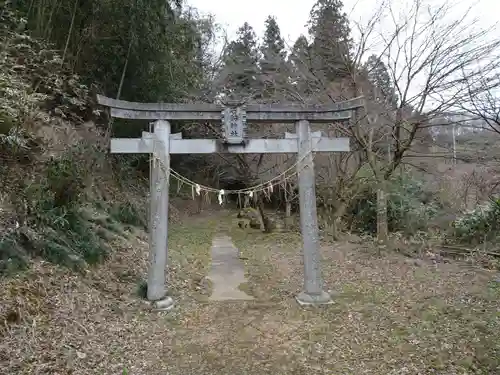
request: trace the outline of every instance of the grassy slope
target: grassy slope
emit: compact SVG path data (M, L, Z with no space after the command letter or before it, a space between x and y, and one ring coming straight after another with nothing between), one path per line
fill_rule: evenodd
M432 374L491 374L500 373L499 312L500 289L488 271L460 267L456 264L417 266L395 256L373 257L370 249L344 243L323 244L324 272L327 286L336 292L336 304L327 308L301 310L292 298L301 289L300 236L287 234L249 234L231 226L227 212L191 218L171 227L170 246L172 292L178 303L176 310L164 314L151 313L135 292L145 274L147 258L147 235L137 229L126 239L115 239L112 258L101 267L90 270L81 276L45 263L37 262L33 270L0 285L2 303L1 316L9 320L2 332L0 373L32 373L118 374L126 368L129 374L301 374ZM206 303L196 283L208 271L211 236L220 229L229 230L235 242L249 259L246 265L250 282L245 287L257 297L255 302Z

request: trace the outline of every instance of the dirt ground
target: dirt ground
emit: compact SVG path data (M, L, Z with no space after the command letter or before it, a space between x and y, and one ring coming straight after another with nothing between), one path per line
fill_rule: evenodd
M177 302L175 310L155 314L137 294L147 266L147 234L138 231L116 240L114 256L107 263L82 275L42 262L35 262L32 270L10 280L0 280L0 374L143 374L147 375L322 374L500 374L500 282L494 281L499 276L493 272L454 262L437 264L412 261L395 254L377 255L371 247L347 243L322 243L324 285L335 295L335 304L321 308L300 309L293 298L302 288L302 270L299 235L287 233L265 235L258 232L245 232L231 225L227 213L192 219L172 227L170 233L170 271L171 293ZM209 269L211 237L224 226L247 258L246 269L249 282L241 287L257 299L245 302L209 302L200 281Z

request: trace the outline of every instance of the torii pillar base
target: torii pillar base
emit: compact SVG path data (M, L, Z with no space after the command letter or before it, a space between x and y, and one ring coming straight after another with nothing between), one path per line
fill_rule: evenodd
M153 311L168 311L172 309L175 305L174 300L170 297L166 297L162 299L152 302Z
M296 300L300 306L316 306L329 305L334 303L329 293L323 291L319 294L312 295L305 292L302 292L295 297Z

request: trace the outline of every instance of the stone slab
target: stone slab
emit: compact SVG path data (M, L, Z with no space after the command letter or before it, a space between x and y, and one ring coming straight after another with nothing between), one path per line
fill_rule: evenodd
M244 266L239 257L239 252L232 242L229 236L217 236L213 239L211 251L212 259L212 263L208 278L212 283L212 293L208 300L213 301L249 300L255 299L246 293L238 289L241 284L247 282L245 275Z

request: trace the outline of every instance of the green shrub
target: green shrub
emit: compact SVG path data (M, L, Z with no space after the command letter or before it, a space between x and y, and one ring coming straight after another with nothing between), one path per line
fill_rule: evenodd
M49 119L59 118L68 119L79 119L90 110L89 91L69 66L63 66L60 54L54 50L54 46L41 39L33 38L24 28L26 21L6 5L1 7L0 16L0 43L2 47L0 51L0 134L8 134L11 129L17 126L23 126L25 122L32 122L37 119L45 122Z
M87 176L92 160L88 158L89 150L81 147L73 147L59 157L50 159L47 163L43 164L37 179L33 181L29 181L15 193L16 197L12 201L17 203L17 208L19 219L23 218L21 228L13 232L7 237L0 241L0 273L5 273L16 268L22 268L26 265L28 256L40 257L51 262L74 268L78 268L85 264L94 264L103 260L108 256L108 248L101 239L96 230L95 225L88 221L81 211L85 198Z
M145 280L140 280L138 283L136 291L137 295L141 298L145 300L147 299L147 292L148 288L147 283Z
M71 266L97 262L106 257L107 251L96 234L94 226L85 219L80 212L94 161L99 156L97 147L69 146L64 154L46 161L42 160L44 144L36 135L39 126L58 126L62 123L68 125L82 123L92 111L89 90L72 71L71 67L63 65L60 56L49 43L31 36L25 30L25 21L4 2L0 12L0 118L0 189L11 194L8 204L14 206L19 226L7 225L7 234L2 225L0 236L0 274L25 267L29 256L39 256L50 261ZM94 111L97 117L100 111Z
M110 216L119 222L125 224L140 227L147 228L147 223L143 214L141 214L133 204L129 202L113 205L110 209Z
M440 208L438 204L429 193L425 191L422 182L412 178L406 174L401 176L397 176L387 182L388 187L387 210L389 231L394 232L399 231L409 234L413 234L418 231L426 229L429 220L436 216ZM347 212L347 218L352 228L358 231L372 233L376 233L377 227L377 208L376 189L368 186L363 195L351 202L350 206Z
M466 213L461 217L453 222L453 237L460 242L464 243L475 244L490 241L494 241L500 237L500 199L497 198L485 205L479 206L475 209Z
M58 158L53 158L47 163L45 177L37 184L31 185L28 189L28 194L32 197L31 205L33 224L42 227L45 237L42 241L46 247L43 251L45 256L58 263L71 263L67 259L82 259L89 263L95 263L106 257L107 253L103 247L99 238L95 232L95 228L81 215L81 207L85 199L86 181L90 163L81 156L86 152L78 147L70 150Z
M27 261L26 254L22 246L19 242L19 238L16 234L11 232L7 234L0 237L0 275L5 274L9 274L26 268L28 264Z

